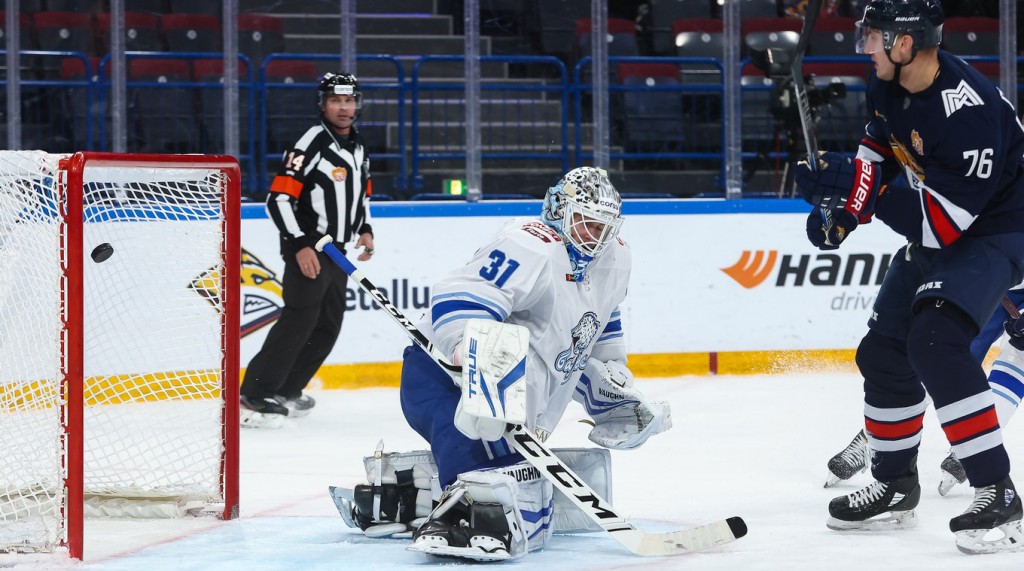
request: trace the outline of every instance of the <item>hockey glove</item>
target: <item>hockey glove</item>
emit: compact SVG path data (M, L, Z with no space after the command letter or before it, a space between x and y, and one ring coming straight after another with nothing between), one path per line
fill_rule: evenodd
M597 445L613 449L631 449L640 446L651 436L671 428L671 412L669 403L650 401L635 387L632 374L625 366L615 361L602 362L591 358L577 385L573 398L582 404L595 423L588 438Z
M1010 318L1005 321L1003 325L1005 330L1008 335L1008 342L1016 349L1020 351L1024 351L1024 317L1019 317L1017 318Z
M841 243L858 225L857 218L851 213L843 209L832 210L819 207L814 209L809 213L806 224L807 237L812 244L821 250L836 250Z
M811 171L806 162L801 162L796 165L795 176L796 187L802 198L812 205L832 209L842 208L854 215L859 223L867 223L874 213L874 207L881 185L881 170L878 164L868 161L834 152L823 152L819 160L819 170Z
M461 390L462 394L455 413L454 424L459 431L469 438L490 441L502 439L507 424L523 424L526 419L526 360L529 344L529 332L525 327L482 319L468 319L464 336L456 350L460 353L456 360L462 364Z

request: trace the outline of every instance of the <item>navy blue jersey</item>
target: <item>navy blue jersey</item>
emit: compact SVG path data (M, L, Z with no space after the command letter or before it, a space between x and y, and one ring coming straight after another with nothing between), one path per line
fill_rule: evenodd
M1024 230L1024 132L1013 108L992 82L957 57L939 50L940 72L933 84L921 92L911 94L896 82L872 78L867 88L867 104L871 118L861 144L859 157L883 163L883 174L893 177L880 194L876 207L877 217L909 240L931 248L940 248L950 245L962 235L990 235Z

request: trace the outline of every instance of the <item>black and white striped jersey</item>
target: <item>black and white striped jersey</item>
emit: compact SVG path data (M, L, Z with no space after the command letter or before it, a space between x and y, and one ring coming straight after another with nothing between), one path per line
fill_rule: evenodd
M317 241L325 235L331 235L339 246L356 238L358 234L371 233L369 204L372 188L368 155L361 137L353 127L349 137L336 135L322 123L309 129L291 148L284 152L282 164L271 185L267 201L267 212L280 231L282 255L293 254L305 247L314 247Z

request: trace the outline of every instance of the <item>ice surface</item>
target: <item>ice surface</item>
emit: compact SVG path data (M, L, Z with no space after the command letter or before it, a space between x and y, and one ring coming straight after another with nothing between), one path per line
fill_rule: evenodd
M886 533L831 532L824 526L829 498L869 483L866 473L834 489L823 489L827 459L845 446L862 425L861 379L850 373L803 373L766 376L686 377L637 381L648 396L672 402L674 428L635 451L613 452L614 505L640 528L663 531L736 515L747 520L749 536L712 551L680 557L646 559L633 556L604 534L556 536L547 550L499 567L560 570L651 569L722 570L801 570L926 569L934 571L984 567L988 571L1024 568L1024 553L970 557L957 552L947 522L969 505L973 494L965 484L955 488L946 499L938 496L939 466L948 448L931 409L926 416L919 466L924 490L916 529ZM309 417L289 421L281 431L242 431L241 518L231 522L212 520L86 521L86 564L79 566L55 556L0 556L0 566L30 569L69 568L136 571L218 570L419 569L470 565L404 551L405 540L371 540L345 527L328 495L326 487L363 482L361 459L383 438L387 450L412 450L425 445L404 423L395 389L314 392L319 405ZM558 448L588 444L580 407L573 403L549 444ZM1024 460L1024 419L1003 432L1013 461ZM1018 464L1013 474L1024 483Z

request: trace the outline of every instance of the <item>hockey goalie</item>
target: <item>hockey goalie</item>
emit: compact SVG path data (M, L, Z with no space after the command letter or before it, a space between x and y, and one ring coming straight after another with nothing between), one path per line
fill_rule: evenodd
M552 432L572 399L582 404L594 423L588 439L603 448L555 450L560 458L602 496L610 499L610 449L633 449L672 425L669 404L651 401L637 390L627 365L619 305L625 298L632 260L628 245L617 235L622 222L620 197L602 169L583 167L571 170L546 194L540 218L520 218L507 224L464 265L433 286L430 312L419 325L430 341L462 369L461 375L450 375L416 344L405 349L400 394L403 412L410 426L428 442L431 450L386 454L380 449L365 461L368 483L351 489L330 489L345 522L374 538L412 532L411 550L428 554L486 561L508 560L544 547L554 531L578 531L594 525L568 501L554 496L551 483L517 453L505 436L507 425L523 425L543 440Z

